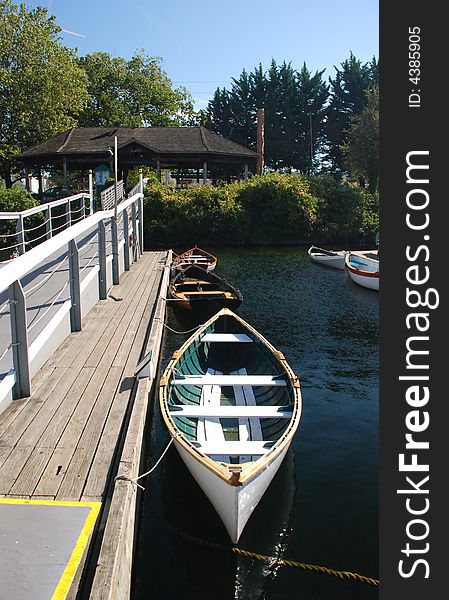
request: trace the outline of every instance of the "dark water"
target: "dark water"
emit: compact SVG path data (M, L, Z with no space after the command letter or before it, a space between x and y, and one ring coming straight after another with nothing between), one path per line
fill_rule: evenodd
M244 301L238 312L283 352L302 382L303 416L287 458L244 530L238 547L265 554L378 578L378 293L358 287L350 281L345 272L321 267L311 262L304 249L217 249L219 264L216 271L242 290ZM140 524L140 539L134 589L134 600L152 599L215 600L242 599L360 600L378 598L377 589L365 584L247 558L191 540L190 536L229 547L227 535L218 517L174 450L170 449L151 481L147 479ZM147 465L152 466L169 440L155 402L153 408L154 418L146 436L149 440ZM186 337L166 331L162 367ZM187 328L169 311L168 324L178 331Z

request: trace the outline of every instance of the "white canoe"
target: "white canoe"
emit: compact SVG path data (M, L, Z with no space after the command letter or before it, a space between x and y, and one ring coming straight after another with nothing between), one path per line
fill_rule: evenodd
M346 251L343 250L339 251L326 250L315 246L311 246L308 251L309 256L316 262L322 265L339 269L344 270L345 266L345 261Z
M198 330L175 354L161 378L160 389L160 404L163 417L177 450L187 467L214 507L226 528L233 543L237 542L247 522L282 463L299 423L302 405L299 381L282 355L252 327L228 309L223 309Z
M363 287L374 290L379 291L379 281L380 277L379 268L379 260L377 251L358 252L350 252L346 257L346 265L350 278L357 284Z

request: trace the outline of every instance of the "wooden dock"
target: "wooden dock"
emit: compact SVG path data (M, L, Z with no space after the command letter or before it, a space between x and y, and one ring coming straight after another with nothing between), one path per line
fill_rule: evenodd
M137 383L133 373L148 344L149 324L156 315L150 334L158 352L162 335L165 306L164 298L168 275L167 252L145 252L131 270L122 275L120 284L112 288L107 299L98 302L84 320L82 330L69 336L33 379L31 397L13 402L0 416L0 496L4 498L82 502L103 502L108 485L119 470L127 469L135 476L139 467L141 442L149 385ZM100 554L110 576L118 560L114 553L122 552L106 536ZM107 515L103 515L103 524L108 530L108 521L117 524L120 520L119 515L113 513L114 498ZM77 566L77 574L72 580L68 597L74 597L81 574L82 560ZM128 482L118 482L128 497L130 489L135 503L135 486ZM132 403L139 404L137 417L132 411ZM129 554L130 542L127 538L129 572L132 558ZM102 597L103 591L96 592L96 597ZM128 466L126 451L131 456Z

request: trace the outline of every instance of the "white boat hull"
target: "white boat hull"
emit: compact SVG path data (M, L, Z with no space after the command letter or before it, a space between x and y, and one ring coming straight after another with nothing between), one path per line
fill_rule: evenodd
M335 268L342 270L346 269L345 268L345 261L346 251L341 251L335 252L332 254L328 254L324 252L319 252L320 249L315 247L311 247L308 252L309 255L313 261L324 266Z
M379 291L379 274L371 276L359 274L348 268L348 271L351 278L355 283L363 287L373 290Z
M196 481L208 498L220 517L233 543L237 543L244 528L251 515L277 472L288 450L289 445L264 469L248 482L240 486L233 486L216 475L175 440L175 446L181 458Z

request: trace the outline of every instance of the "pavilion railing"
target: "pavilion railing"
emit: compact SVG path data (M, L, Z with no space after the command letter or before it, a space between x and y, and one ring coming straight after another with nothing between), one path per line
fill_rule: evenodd
M109 210L113 208L115 204L115 184L114 184L102 191L100 195L101 205L101 210ZM117 182L117 203L121 202L125 194L124 183L122 180Z

